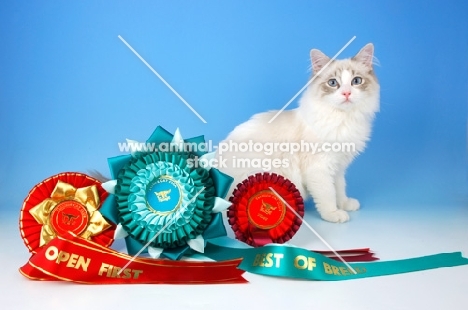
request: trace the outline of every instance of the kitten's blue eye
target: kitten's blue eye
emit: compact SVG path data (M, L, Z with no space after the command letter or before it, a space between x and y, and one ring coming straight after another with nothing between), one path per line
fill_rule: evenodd
M337 87L338 85L338 83L336 79L332 79L328 80L328 85L332 87Z
M358 85L362 84L362 78L360 77L354 77L351 84L354 85Z

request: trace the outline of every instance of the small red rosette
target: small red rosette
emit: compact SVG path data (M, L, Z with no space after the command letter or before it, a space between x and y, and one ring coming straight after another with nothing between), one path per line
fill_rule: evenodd
M237 239L250 245L256 247L262 246L269 243L283 243L291 239L297 231L302 223L302 218L304 214L304 205L302 197L294 184L289 180L281 176L274 173L259 173L250 176L245 180L237 185L230 200L232 204L228 210L227 214L229 223L233 230ZM301 218L297 217L289 208L288 205L294 209ZM270 187L276 192L270 191Z
M21 237L31 253L35 253L43 246L57 236L63 236L70 232L106 247L110 246L113 241L115 226L104 219L99 211L103 201L107 198L108 194L101 186L101 182L85 174L72 172L68 172L55 175L46 179L33 187L24 201L20 214L19 225Z

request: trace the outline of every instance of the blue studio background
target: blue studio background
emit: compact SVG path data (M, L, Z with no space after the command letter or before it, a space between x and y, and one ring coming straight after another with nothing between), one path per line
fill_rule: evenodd
M332 57L355 34L357 38L339 58L352 56L366 43L373 42L381 66L376 68L381 85L381 112L377 115L372 140L367 149L352 165L348 173L349 193L361 200L364 209L466 206L468 202L467 159L468 47L468 3L464 1L351 1L179 1L38 1L32 2L4 1L0 9L0 35L2 47L0 54L0 216L10 216L16 219L23 200L36 183L59 172L96 169L108 174L107 158L120 155L117 143L126 139L145 140L158 124L173 132L179 126L184 137L200 135L219 143L235 126L258 112L280 108L308 81L309 50L316 47ZM203 124L118 38L119 34L127 41L208 121ZM297 107L296 101L289 108Z

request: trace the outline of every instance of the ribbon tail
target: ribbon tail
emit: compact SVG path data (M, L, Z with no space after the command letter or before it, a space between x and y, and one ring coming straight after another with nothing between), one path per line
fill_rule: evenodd
M203 233L203 236L205 240L213 239L227 235L225 227L223 223L222 213L215 213L210 223Z
M114 239L122 239L127 237L128 235L128 234L124 229L121 224L118 224L114 233Z
M205 241L202 235L198 235L196 238L192 239L190 239L187 243L191 249L201 253L204 253Z
M162 248L158 248L149 246L148 249L148 253L151 257L155 259L160 257L160 256L163 251L163 249Z
M228 209L231 205L231 202L228 201L219 197L215 197L214 207L213 208L212 212L215 213L223 212Z
M111 180L106 182L101 184L101 185L105 191L111 194L115 194L115 187L117 184L117 180Z
M202 262L174 261L145 258L136 258L115 251L74 235L70 234L61 237L57 237L31 257L28 263L20 269L20 273L31 280L59 280L87 284L189 284L245 283L246 281L241 275L245 272L237 268L241 260L233 260L222 262ZM131 268L121 268L131 262ZM78 258L71 260L70 252ZM71 264L75 268L69 268Z
M55 281L60 280L50 276L35 268L28 262L23 266L19 269L19 271L22 275L31 280L46 281Z
M460 252L438 254L421 257L391 261L379 262L351 263L350 266L356 271L356 275L343 263L329 258L318 253L312 252L301 248L269 245L257 248L236 248L217 245L210 241L206 245L204 255L212 259L219 260L223 260L243 257L242 262L238 268L253 273L272 276L310 280L332 281L391 275L445 267L452 267L464 265L468 265L468 259L464 258ZM288 268L291 266L283 263L295 260L300 268ZM268 257L272 258L270 263ZM273 266L277 268L268 268Z
M256 246L262 247L263 246L273 243L273 241L268 231L268 230L259 229L255 227L251 227L250 230L251 237L254 241Z
M215 185L215 190L216 196L221 197L226 197L227 194L231 185L234 180L234 178L220 171L216 168L213 168L209 171Z
M183 139L181 134L179 128L177 128L174 134L172 141L171 140L171 145L175 146L175 150L176 149L181 152L184 150L184 139Z
M139 150L141 147L140 142L136 141L137 140L126 139L127 144L130 148L130 151L133 158L137 152L136 150Z
M184 245L186 246L170 249L166 249L162 252L161 257L167 258L171 260L178 260L182 258L182 256L190 250L190 248L188 245Z
M213 166L213 160L216 156L216 152L209 152L211 153L207 153L201 156L199 159L200 166L207 170L210 170Z

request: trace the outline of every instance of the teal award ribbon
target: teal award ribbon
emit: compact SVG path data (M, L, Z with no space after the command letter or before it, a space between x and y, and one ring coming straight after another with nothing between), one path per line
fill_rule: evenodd
M219 171L210 164L215 153L206 153L206 144L203 136L183 139L178 129L174 135L158 126L145 144L153 147L151 151L135 151L128 155L113 157L108 159L112 180L102 185L110 193L102 207L102 213L105 218L117 225L115 238L125 238L128 254L133 255L139 253L147 253L154 258L163 257L176 260L193 251L203 253L207 240L227 235L222 220L221 212L229 207L230 203L224 199L234 178Z
M244 258L238 268L252 273L270 276L311 280L333 281L346 280L405 273L438 268L459 266L468 264L468 259L463 257L460 252L438 254L421 257L391 261L364 263L350 263L350 266L356 271L356 275L343 263L329 258L317 253L302 248L280 245L268 245L258 248L236 248L218 245L212 240L206 245L204 255L217 261L238 258Z

